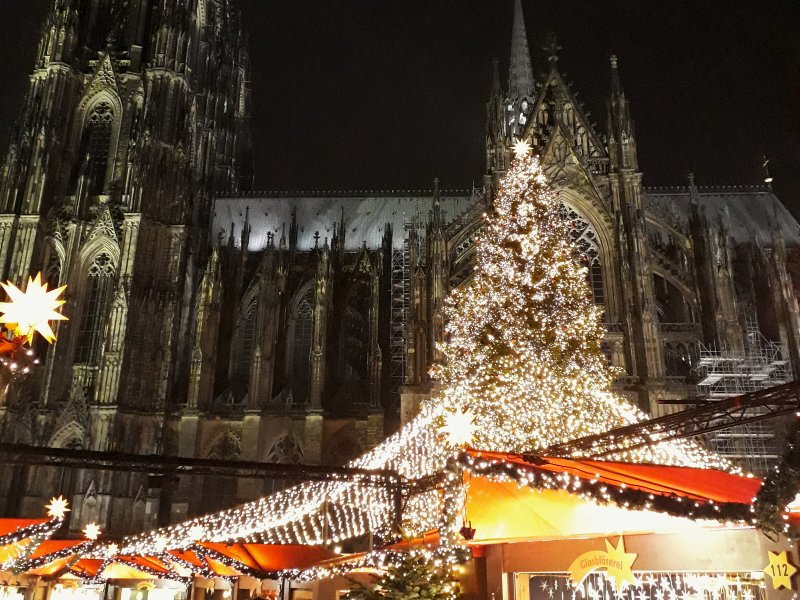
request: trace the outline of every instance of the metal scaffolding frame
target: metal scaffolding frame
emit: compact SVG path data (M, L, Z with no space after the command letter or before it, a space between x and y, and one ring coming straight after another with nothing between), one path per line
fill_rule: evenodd
M746 322L745 351L724 348L720 349L712 344L700 344L700 358L694 367L700 379L696 386L698 398L711 402L764 390L785 384L792 380L792 370L782 345L763 337L754 319ZM705 440L709 448L737 463L743 468L757 475L764 475L779 461L780 447L775 422L762 421L751 422L715 432L706 436ZM763 411L763 408L753 407L751 411Z
M543 456L598 458L670 440L688 438L767 420L797 412L800 408L800 381L793 381L783 385L716 401L708 401L695 408L678 412L563 443L551 446L538 452Z
M409 245L407 237L403 242L403 248L392 250L391 269L391 300L390 343L391 381L390 394L395 405L399 407L399 401L397 397L399 387L405 382L407 346L406 342L407 338L406 326L409 320L410 300Z

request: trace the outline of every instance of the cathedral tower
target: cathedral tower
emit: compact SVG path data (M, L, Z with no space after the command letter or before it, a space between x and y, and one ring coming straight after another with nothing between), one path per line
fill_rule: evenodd
M4 440L37 444L151 453L169 451L164 422L185 401L191 367L189 333L194 327L196 294L202 291L201 270L206 266L213 199L221 192L233 193L249 185L249 103L247 50L234 0L55 0L43 28L28 92L0 174L0 277L19 283L41 269L50 285L68 285L65 312L71 319L59 328L57 341L41 358L44 364L21 386L12 385L0 404Z

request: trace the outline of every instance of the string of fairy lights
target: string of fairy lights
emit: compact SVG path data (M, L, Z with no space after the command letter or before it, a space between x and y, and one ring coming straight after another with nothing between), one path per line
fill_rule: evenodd
M440 346L445 359L430 374L441 383L442 393L424 405L419 416L373 450L350 462L349 466L370 469L393 469L409 481L442 472L463 443L484 450L524 452L645 420L648 416L611 392L613 374L600 347L603 333L600 309L591 302L583 267L578 264L557 196L548 187L538 161L523 144L500 187L491 213L485 215L482 239L478 241L476 274L469 286L454 291L447 300L446 341ZM189 547L195 540L311 544L333 544L369 533L384 535L390 533L394 508L388 489L336 481L306 483L238 507L125 539L120 549L123 554L148 554ZM692 442L680 440L627 451L609 458L634 462L734 470L731 464ZM441 498L433 491L410 497L403 514L403 526L407 532L420 532L440 527Z

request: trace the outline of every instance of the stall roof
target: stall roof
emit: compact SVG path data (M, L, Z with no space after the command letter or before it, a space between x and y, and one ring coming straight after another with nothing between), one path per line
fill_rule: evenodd
M760 479L711 469L626 463L619 462L537 456L535 460L516 454L470 450L468 454L477 459L510 463L521 469L533 469L568 473L586 480L596 479L610 485L621 486L661 495L674 495L694 500L711 500L717 502L751 504L762 484Z

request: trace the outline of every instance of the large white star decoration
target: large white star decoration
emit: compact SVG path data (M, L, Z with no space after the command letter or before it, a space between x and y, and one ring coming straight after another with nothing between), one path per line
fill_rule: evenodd
M65 301L57 298L67 286L47 291L47 283L41 283L41 274L37 274L35 279L30 277L24 293L11 282L0 284L10 298L10 302L0 302L0 323L5 323L14 336L25 338L30 343L35 332L39 332L47 341L52 343L56 338L49 321L64 320L68 318L56 311Z
M201 540L205 534L205 530L202 526L198 525L193 525L189 530L188 534L190 539L194 541Z
M97 540L100 535L101 530L97 523L92 522L87 524L83 531L84 536L89 540L93 541Z
M531 146L529 142L520 139L514 144L513 149L516 158L521 158L529 154L531 150Z
M58 498L54 497L50 499L50 504L46 506L47 510L47 514L50 518L55 519L63 520L67 512L69 512L68 501L60 495Z
M463 445L471 443L474 437L477 427L475 423L475 416L471 411L467 410L463 411L457 410L456 412L448 413L445 417L445 424L442 430L450 444L457 447Z

